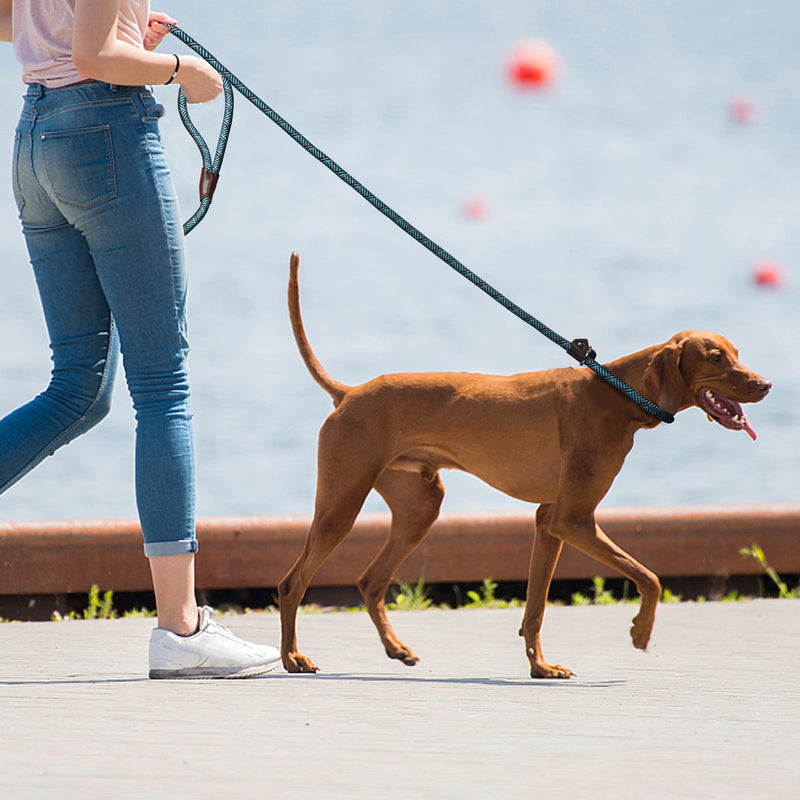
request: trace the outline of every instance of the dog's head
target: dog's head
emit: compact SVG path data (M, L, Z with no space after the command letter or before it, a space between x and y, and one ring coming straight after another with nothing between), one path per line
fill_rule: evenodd
M771 382L741 364L736 348L722 335L705 331L685 331L675 335L655 352L645 371L645 382L655 401L677 411L695 405L704 410L710 419L731 430L745 430L753 440L756 434L739 404L763 400L771 388Z

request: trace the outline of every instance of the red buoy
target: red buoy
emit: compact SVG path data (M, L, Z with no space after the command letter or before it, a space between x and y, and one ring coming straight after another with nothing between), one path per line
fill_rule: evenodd
M753 279L756 285L769 288L781 288L785 283L785 271L782 264L775 260L771 259L761 259L755 266L753 273Z
M524 89L542 90L551 86L559 76L561 69L561 60L559 54L553 46L542 40L530 39L518 43L513 50L509 59L507 72L509 80L515 85Z
M462 214L466 217L473 220L481 220L487 217L489 213L489 206L486 200L477 196L466 198L461 207Z
M743 124L753 122L756 117L756 108L753 102L745 98L736 98L729 105L729 110L731 118L735 121Z

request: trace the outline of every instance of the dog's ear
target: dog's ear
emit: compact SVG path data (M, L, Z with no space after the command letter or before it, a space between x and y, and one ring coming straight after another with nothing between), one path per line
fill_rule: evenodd
M673 413L679 410L686 388L684 378L680 369L680 364L682 352L682 343L673 339L655 352L645 370L644 377L649 399L656 404Z

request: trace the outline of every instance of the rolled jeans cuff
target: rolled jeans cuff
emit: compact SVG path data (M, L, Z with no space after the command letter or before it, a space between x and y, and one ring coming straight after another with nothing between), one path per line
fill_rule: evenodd
M167 542L144 542L144 553L147 558L174 556L196 553L198 549L198 542L196 538L190 538L177 541Z

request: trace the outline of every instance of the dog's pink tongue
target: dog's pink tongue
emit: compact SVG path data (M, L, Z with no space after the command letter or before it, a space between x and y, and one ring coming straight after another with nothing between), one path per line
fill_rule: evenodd
M757 435L746 416L742 414L742 420L743 428L751 438L754 442L757 438Z

